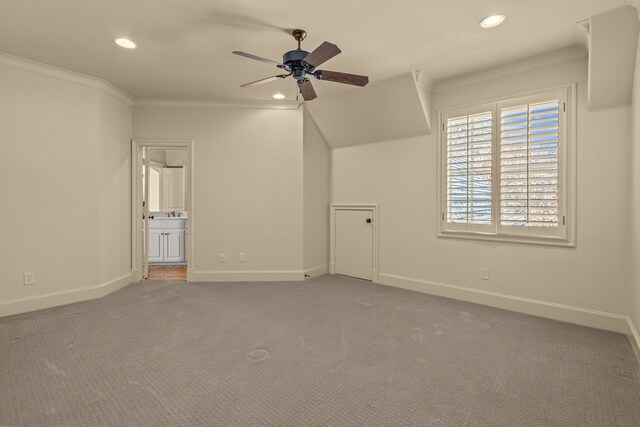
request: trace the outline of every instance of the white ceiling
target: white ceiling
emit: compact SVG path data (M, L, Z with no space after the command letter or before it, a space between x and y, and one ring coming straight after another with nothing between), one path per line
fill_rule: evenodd
M374 81L412 70L422 70L422 75L434 81L568 46L585 45L585 29L575 23L598 13L627 4L627 0L336 0L311 1L273 0L1 0L0 5L0 51L104 79L138 98L269 100L276 91L283 91L290 100L295 97L295 83L291 78L243 90L241 84L280 73L274 66L231 55L232 50L239 50L276 60L286 51L296 48L296 42L287 32L294 28L304 28L309 34L302 47L310 51L325 40L336 43L344 52L319 68L368 75ZM478 20L494 12L506 13L507 19L502 26L487 30L479 27ZM313 81L318 95L361 89L329 82ZM112 43L116 37L129 37L139 45L136 50L125 50Z

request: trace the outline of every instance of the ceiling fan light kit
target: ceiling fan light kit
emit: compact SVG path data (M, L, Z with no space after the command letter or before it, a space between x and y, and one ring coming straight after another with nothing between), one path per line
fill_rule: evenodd
M291 76L297 81L299 91L305 101L315 99L317 95L308 77L312 76L319 80L324 80L364 87L368 82L368 77L359 75L316 69L320 65L339 54L341 50L335 45L326 41L310 53L301 48L301 43L305 38L307 34L304 30L296 29L290 33L298 43L298 48L287 52L283 56L282 63L239 51L233 51L234 54L250 59L272 64L288 73L274 76L248 83L240 86L244 88L255 86Z

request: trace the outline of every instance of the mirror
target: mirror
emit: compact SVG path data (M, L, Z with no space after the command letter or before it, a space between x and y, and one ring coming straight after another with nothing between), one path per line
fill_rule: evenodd
M149 165L149 192L148 199L150 212L185 212L185 176L186 150L165 150L151 149L148 151Z

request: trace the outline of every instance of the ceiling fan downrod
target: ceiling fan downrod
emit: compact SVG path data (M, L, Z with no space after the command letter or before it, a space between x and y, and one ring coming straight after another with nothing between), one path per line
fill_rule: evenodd
M298 49L301 49L301 41L305 39L307 34L306 31L299 29L293 29L291 33L294 38L298 43Z

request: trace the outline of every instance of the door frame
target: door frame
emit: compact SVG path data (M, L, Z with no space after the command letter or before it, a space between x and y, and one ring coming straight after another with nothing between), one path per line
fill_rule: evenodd
M335 274L335 260L336 224L335 218L337 210L347 210L370 211L372 215L373 227L373 246L372 251L373 255L372 266L372 282L379 283L379 204L331 204L330 221L330 253L329 274Z
M131 152L131 238L132 255L131 264L134 282L142 281L143 271L143 243L142 239L147 236L142 236L143 230L141 218L143 214L142 199L142 181L141 177L142 159L142 148L157 149L183 149L187 151L187 159L185 167L185 208L188 214L186 233L187 237L187 282L191 281L193 268L194 250L193 238L194 234L194 222L195 216L193 211L194 203L194 140L167 139L132 139Z

